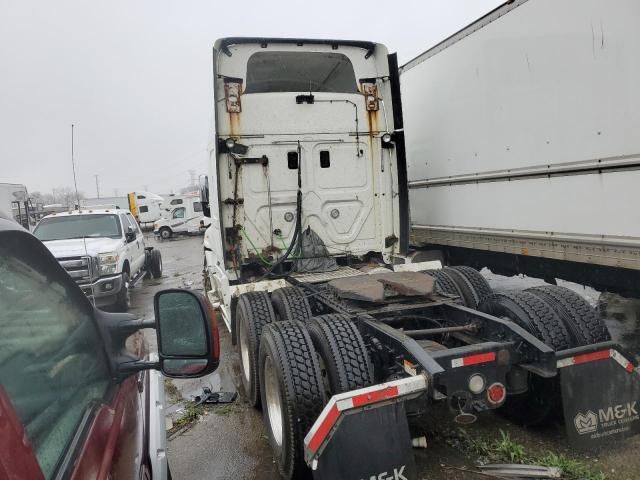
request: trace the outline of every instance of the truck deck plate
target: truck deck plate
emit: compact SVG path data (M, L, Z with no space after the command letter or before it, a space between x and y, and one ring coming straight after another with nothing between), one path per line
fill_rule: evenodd
M345 278L363 275L366 274L351 267L343 266L336 270L328 272L314 273L294 273L290 275L300 282L309 283L318 283L340 278Z

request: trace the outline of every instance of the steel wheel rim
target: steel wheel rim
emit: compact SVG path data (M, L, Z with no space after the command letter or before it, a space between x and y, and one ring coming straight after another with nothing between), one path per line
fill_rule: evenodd
M242 321L238 322L239 332L241 360L242 367L243 373L244 378L247 384L249 384L251 375L249 363L249 354L247 333Z
M278 446L282 446L283 432L283 419L282 414L280 392L276 370L271 357L267 356L265 360L264 373L265 397L267 409L267 415L270 427L274 440Z
M161 231L161 237L164 239L168 239L169 237L169 231L165 229Z

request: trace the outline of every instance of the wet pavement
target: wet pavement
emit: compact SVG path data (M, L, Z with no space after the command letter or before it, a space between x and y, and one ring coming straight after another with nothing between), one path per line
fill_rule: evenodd
M261 413L250 407L240 395L233 404L207 407L206 414L190 428L181 433L171 436L168 442L168 457L173 477L177 480L225 479L250 480L275 480L279 478L268 443ZM161 280L145 280L135 287L132 297L132 312L146 318L153 318L153 296L157 291L167 288L188 288L202 292L202 237L184 237L159 242L149 236L148 244L156 246L162 251L164 271ZM436 480L452 479L471 480L484 477L444 468L449 465L461 467L473 465L476 459L463 455L454 438L460 431L460 427L447 418L446 408L431 414L429 419L416 427L427 436L428 449L414 450L420 478ZM184 401L201 394L203 386L215 391L237 391L240 384L239 358L224 324L220 323L222 359L219 369L211 375L201 379L172 381L178 389L183 400L176 398L168 404L167 412L176 419L181 413ZM615 340L622 342L635 352L640 352L640 331L638 324L640 301L601 294L595 290L564 282L558 282L584 296L593 305L604 309L607 323ZM463 427L468 435L482 437L496 436L502 429L526 447L538 450L568 453L562 424L555 424L537 429L524 429L510 423L498 415L490 413L481 416L476 424ZM640 439L637 437L622 444L601 451L573 455L607 473L609 479L634 480L640 478ZM544 283L540 280L520 277L502 277L483 271L494 290L521 289ZM155 334L149 329L146 336L152 348L155 348Z
M230 479L245 480L275 480L279 478L266 437L261 414L249 406L240 395L233 404L222 404L206 408L206 414L190 428L180 434L168 438L168 460L174 480ZM146 243L161 250L163 261L163 277L158 280L144 280L133 290L131 312L145 318L153 318L153 297L157 291L168 288L188 288L203 293L202 274L203 250L202 237L179 237L166 241L158 241L146 233ZM214 391L235 391L240 384L238 355L231 343L230 335L220 320L221 363L217 371L203 378L184 380L171 380L185 400L192 400L197 395L201 395L204 386ZM175 419L182 413L183 401L167 395L167 414ZM156 349L155 332L148 329L145 333L151 349Z

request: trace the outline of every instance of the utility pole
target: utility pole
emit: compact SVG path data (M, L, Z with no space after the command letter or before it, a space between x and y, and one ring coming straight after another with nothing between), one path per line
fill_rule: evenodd
M76 173L74 154L74 124L71 124L71 158L73 171L74 183L77 204L76 208L80 208L79 194L78 191Z
M190 186L195 186L196 184L196 171L194 170L188 170L189 175L190 179Z
M93 176L95 177L96 187L97 198L99 199L100 198L99 183L98 178L99 180L99 176L100 175L96 174Z

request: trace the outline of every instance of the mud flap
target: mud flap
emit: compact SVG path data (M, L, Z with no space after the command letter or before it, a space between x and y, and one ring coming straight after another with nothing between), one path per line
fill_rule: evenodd
M305 439L305 459L312 469L314 480L335 480L339 479L360 480L415 480L417 476L404 400L415 398L426 390L426 377L416 376L345 393L332 397Z
M417 478L409 431L404 404L400 402L367 411L345 415L338 429L318 460L313 476L314 480L352 479L357 480L412 480Z
M559 352L557 365L560 378L563 409L568 438L571 445L578 448L591 448L621 440L640 433L640 374L631 360L632 356L623 351L619 346L610 342Z

